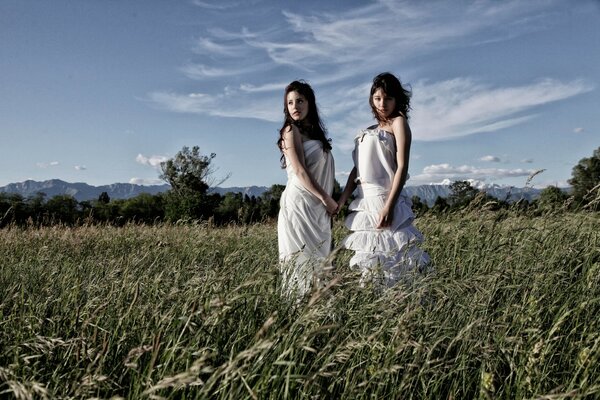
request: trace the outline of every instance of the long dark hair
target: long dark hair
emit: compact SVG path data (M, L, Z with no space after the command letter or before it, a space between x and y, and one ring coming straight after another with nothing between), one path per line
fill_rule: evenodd
M411 108L410 105L410 99L412 95L411 91L408 89L403 87L399 79L389 72L385 72L378 75L374 78L370 93L369 102L375 119L379 122L386 122L379 114L376 109L373 102L373 95L378 89L382 89L385 94L396 99L396 103L395 108L386 120L394 118L402 114L408 120L408 113Z
M333 148L326 136L326 129L319 115L318 109L314 92L310 85L302 80L291 82L285 89L283 98L284 120L282 127L279 132L279 137L277 144L282 154L280 159L282 168L286 168L286 164L285 157L283 153L283 134L287 127L291 125L296 125L300 130L304 134L311 139L322 141L324 151L329 151ZM287 106L287 97L290 92L296 92L305 97L308 103L308 110L307 117L302 121L294 121L289 113Z

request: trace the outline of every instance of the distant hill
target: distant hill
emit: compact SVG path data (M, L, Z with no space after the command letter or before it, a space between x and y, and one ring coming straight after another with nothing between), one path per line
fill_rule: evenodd
M528 187L524 188L519 188L510 186L490 185L485 185L476 188L485 192L491 196L500 200L505 200L509 202L517 201L523 199L531 201L539 197L542 190ZM451 195L450 185L444 184L432 184L428 185L410 186L404 187L408 197L418 196L424 202L431 206L433 205L437 197L447 198Z
M45 193L47 198L51 198L57 195L70 195L79 201L98 199L99 195L103 192L107 192L111 199L126 199L134 197L142 193L155 194L168 190L170 186L165 184L161 185L147 186L125 183L117 183L108 185L94 186L81 182L71 183L56 179L44 181L38 181L28 180L23 182L10 184L0 188L0 192L9 193L16 193L26 197L32 196L39 192Z
M0 188L0 193L16 193L26 197L32 196L39 192L45 193L47 198L65 194L73 196L77 201L92 200L97 199L102 192L106 192L111 199L126 199L134 197L142 193L146 193L154 195L169 190L170 186L166 184L160 185L147 186L125 183L117 183L109 185L95 186L80 182L71 183L56 179L41 182L30 180L18 183L12 183ZM495 185L488 185L477 188L500 200L516 201L523 198L530 201L538 197L542 189L512 187ZM431 185L410 186L404 187L409 197L417 196L431 207L437 197L447 198L451 194L449 185L441 184L429 184ZM269 188L264 186L250 186L246 187L211 188L211 192L218 193L222 195L229 192L235 192L257 197L264 193Z

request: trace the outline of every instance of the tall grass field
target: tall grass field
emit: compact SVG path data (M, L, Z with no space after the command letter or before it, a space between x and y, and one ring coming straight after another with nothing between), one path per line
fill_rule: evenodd
M218 228L205 224L112 227L100 226L33 228L8 227L0 231L0 398L35 399L125 398L132 399L600 399L600 214L570 213L532 218L509 213L466 212L443 216L425 215L415 221L427 239L422 247L430 254L435 269L383 292L371 286L360 287L358 275L346 266L350 256L346 251L335 251L327 285L299 304L282 295L277 260L277 232L274 224ZM338 220L333 227L336 243L348 233Z

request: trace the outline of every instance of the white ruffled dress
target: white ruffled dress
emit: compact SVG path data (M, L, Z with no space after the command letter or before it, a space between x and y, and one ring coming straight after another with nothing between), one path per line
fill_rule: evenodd
M391 189L393 178L397 168L395 139L392 134L379 128L369 128L360 132L355 139L355 147L353 157L357 172L356 184L357 182L356 198L349 206L350 213L345 221L345 226L353 232L343 240L342 246L355 252L349 264L360 269L364 282L373 280L390 287L416 269L421 272L430 262L429 255L417 246L425 240L420 231L413 226L414 215L411 208L412 203L403 190L400 194L394 207L393 220L390 226L383 229L376 228L380 211L383 207Z

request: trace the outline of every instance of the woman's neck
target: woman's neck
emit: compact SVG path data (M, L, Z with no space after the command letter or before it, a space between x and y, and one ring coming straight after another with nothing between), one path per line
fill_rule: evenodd
M383 130L387 131L391 131L391 123L387 122L380 122L377 124L377 128Z

